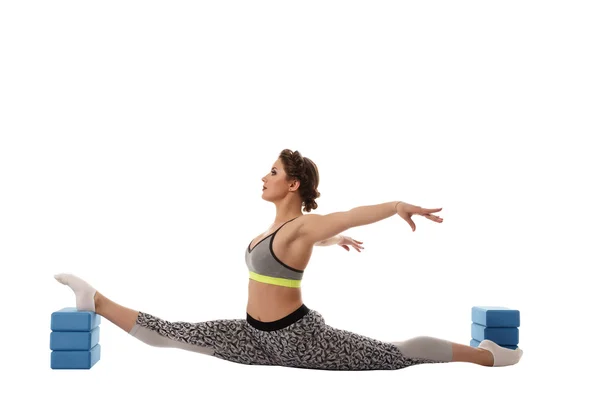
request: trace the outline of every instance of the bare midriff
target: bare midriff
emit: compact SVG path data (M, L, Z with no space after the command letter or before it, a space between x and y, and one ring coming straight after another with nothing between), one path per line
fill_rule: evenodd
M291 313L302 306L303 302L300 288L292 288L263 283L249 279L248 293L247 312L250 316L257 320L264 322L270 322L278 320Z

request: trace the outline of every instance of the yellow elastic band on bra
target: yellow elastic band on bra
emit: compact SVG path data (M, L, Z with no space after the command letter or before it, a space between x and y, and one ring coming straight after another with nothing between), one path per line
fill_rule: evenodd
M281 278L271 277L259 274L249 270L250 278L251 279L264 283L288 287L298 288L301 287L301 280L296 280Z

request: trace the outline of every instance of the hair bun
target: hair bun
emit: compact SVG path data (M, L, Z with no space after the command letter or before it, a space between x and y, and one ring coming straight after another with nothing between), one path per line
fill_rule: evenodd
M320 197L320 193L317 189L319 181L318 169L312 160L302 156L301 152L297 150L285 149L279 153L286 173L289 177L300 180L300 186L299 193L302 199L304 206L304 211L309 212L317 208L317 204L315 199Z

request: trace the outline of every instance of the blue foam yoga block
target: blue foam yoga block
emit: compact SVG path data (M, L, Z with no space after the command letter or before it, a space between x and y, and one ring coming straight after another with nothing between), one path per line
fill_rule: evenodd
M475 347L479 347L479 344L482 342L475 339L471 339L470 344L470 346ZM505 345L497 344L500 346L506 348L515 350L518 346L516 345Z
M515 327L488 327L474 323L471 323L471 338L480 341L487 339L492 341L500 345L518 345L519 341L519 328Z
M101 350L100 344L98 344L89 350L82 350L74 351L70 350L54 351L51 352L51 369L90 369L100 360Z
M66 307L51 314L51 331L84 331L88 332L101 324L101 316L92 311L79 311L74 307Z
M511 309L505 307L493 306L474 306L472 309L472 322L489 327L520 327L520 314L519 310Z
M89 350L99 343L100 326L98 326L89 332L67 331L53 331L50 335L50 350Z

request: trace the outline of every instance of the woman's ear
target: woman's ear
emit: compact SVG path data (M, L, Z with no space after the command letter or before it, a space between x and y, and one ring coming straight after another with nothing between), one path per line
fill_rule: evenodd
M294 191L298 189L300 185L300 182L296 179L294 179L292 183L290 185L289 191Z

